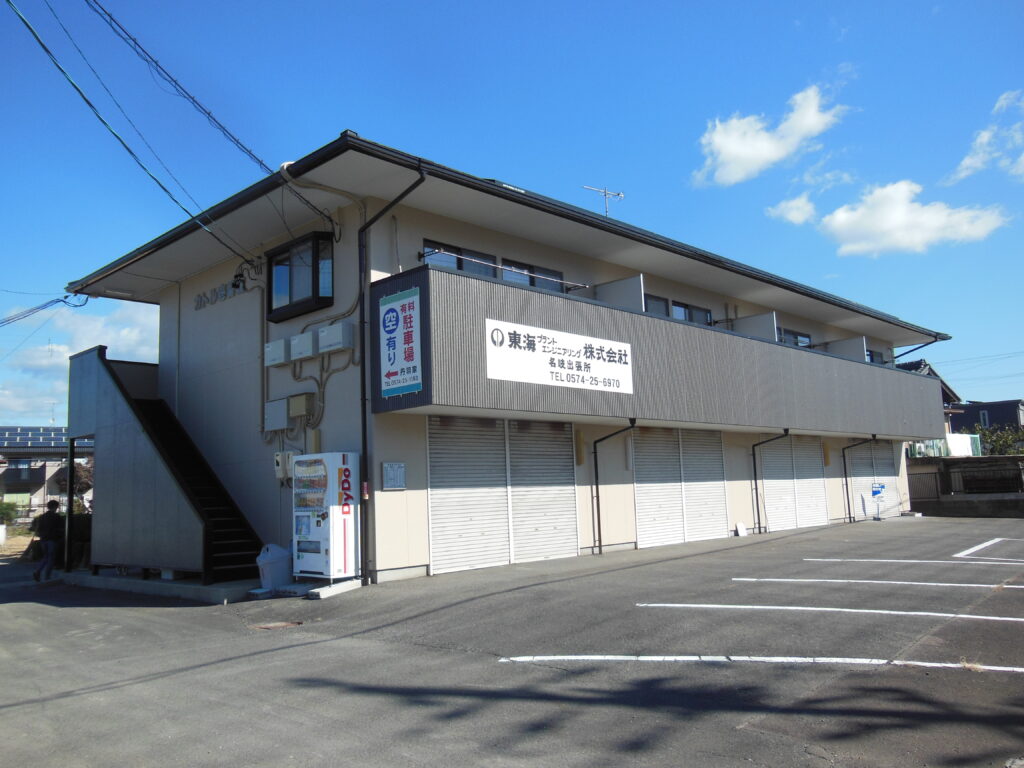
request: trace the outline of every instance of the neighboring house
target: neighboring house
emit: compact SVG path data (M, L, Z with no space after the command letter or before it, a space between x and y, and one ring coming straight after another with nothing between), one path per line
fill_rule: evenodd
M893 349L950 338L889 314L502 182L472 176L344 132L340 138L67 287L75 293L160 305L160 348L157 366L108 360L102 346L71 358L70 435L96 440L93 562L202 573L208 581L248 576L261 544L291 545L293 522L287 453L358 452L362 575L376 581L517 562L728 536L737 529L778 531L910 510L902 442L943 436L940 381L892 367Z
M911 458L953 456L981 456L981 444L978 435L954 433L951 422L953 417L963 412L959 406L960 397L931 365L927 360L921 359L902 363L897 363L895 367L906 371L937 378L941 385L941 401L946 425L945 429L946 433L943 438L925 441L915 441L908 444L908 453Z
M44 510L49 499L57 499L64 508L66 496L59 491L58 482L60 471L66 464L68 453L67 427L40 427L0 426L0 501L15 503L24 516L32 516ZM81 459L92 452L92 442L84 440L78 443L78 454Z
M983 402L973 401L957 404L958 414L954 414L952 421L953 431L974 430L977 424L983 427L1003 427L1024 428L1024 399Z

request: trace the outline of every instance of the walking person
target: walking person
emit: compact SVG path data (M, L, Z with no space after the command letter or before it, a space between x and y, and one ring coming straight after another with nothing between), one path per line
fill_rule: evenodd
M38 582L42 579L49 580L55 563L58 545L62 537L62 520L57 511L60 502L51 499L47 504L47 511L38 517L33 523L34 530L41 544L43 556L38 568L33 573L34 580Z

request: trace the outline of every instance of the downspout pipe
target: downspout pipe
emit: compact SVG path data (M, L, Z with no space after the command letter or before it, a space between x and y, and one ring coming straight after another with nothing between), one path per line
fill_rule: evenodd
M369 342L366 307L367 300L368 262L367 233L370 228L425 181L427 177L421 166L418 178L396 197L373 216L360 226L357 237L358 243L359 297L359 317L361 360L360 392L361 428L361 442L360 473L363 485L360 509L360 545L361 579L363 586L370 583L367 567L369 556L369 543L368 536L370 513L369 472L371 467L368 457L368 415L369 407L367 382L370 368L366 365Z
M629 426L616 431L595 440L593 446L594 475L597 524L598 554L603 554L603 543L600 492L599 467L598 454L598 445L602 442L625 432L633 430L636 425L636 418L631 417L629 420Z
M852 507L850 481L848 467L847 451L852 448L862 445L875 442L877 439L877 434L872 434L871 438L854 443L842 448L844 471L844 492L847 514L847 521L851 523L855 521Z
M755 519L758 534L767 532L762 524L761 516L760 499L758 491L757 456L757 448L765 444L788 437L790 433L790 428L784 428L782 434L756 443L752 445L752 456L753 476L755 500Z

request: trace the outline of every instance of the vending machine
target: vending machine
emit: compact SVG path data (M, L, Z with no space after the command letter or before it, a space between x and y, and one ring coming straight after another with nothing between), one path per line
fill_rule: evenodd
M359 575L359 453L339 452L295 456L292 465L293 496L293 572L295 576L319 577L332 580L351 578Z

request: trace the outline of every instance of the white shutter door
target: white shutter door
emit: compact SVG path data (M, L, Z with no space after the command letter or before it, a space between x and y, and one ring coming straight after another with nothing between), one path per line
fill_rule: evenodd
M798 527L828 525L828 515L821 440L817 437L805 436L794 436L792 440L793 461L794 465Z
M679 446L679 440L676 430L657 428L641 428L633 432L634 464L634 484L638 548L683 542L685 538L682 483Z
M885 502L878 507L882 517L899 516L899 500L895 454L895 444L889 441L880 441L872 444L873 450L875 474L875 482L884 484L885 488L883 496ZM872 514L874 514L874 505L872 505Z
M852 490L852 502L855 519L874 516L874 506L871 495L872 485L875 481L873 453L871 442L856 446L848 451L850 478L850 483Z
M724 463L721 433L705 431L681 430L680 437L685 516L685 540L691 541L729 536L725 484Z
M499 420L430 416L429 421L429 483L431 554L431 572L437 573L504 564L510 561L507 479L504 422Z
M579 553L576 504L573 437L571 424L519 421L508 421L508 440L514 562L573 556Z
M768 532L773 532L797 528L795 483L792 451L790 438L784 438L763 445L759 448L762 466L762 483Z

